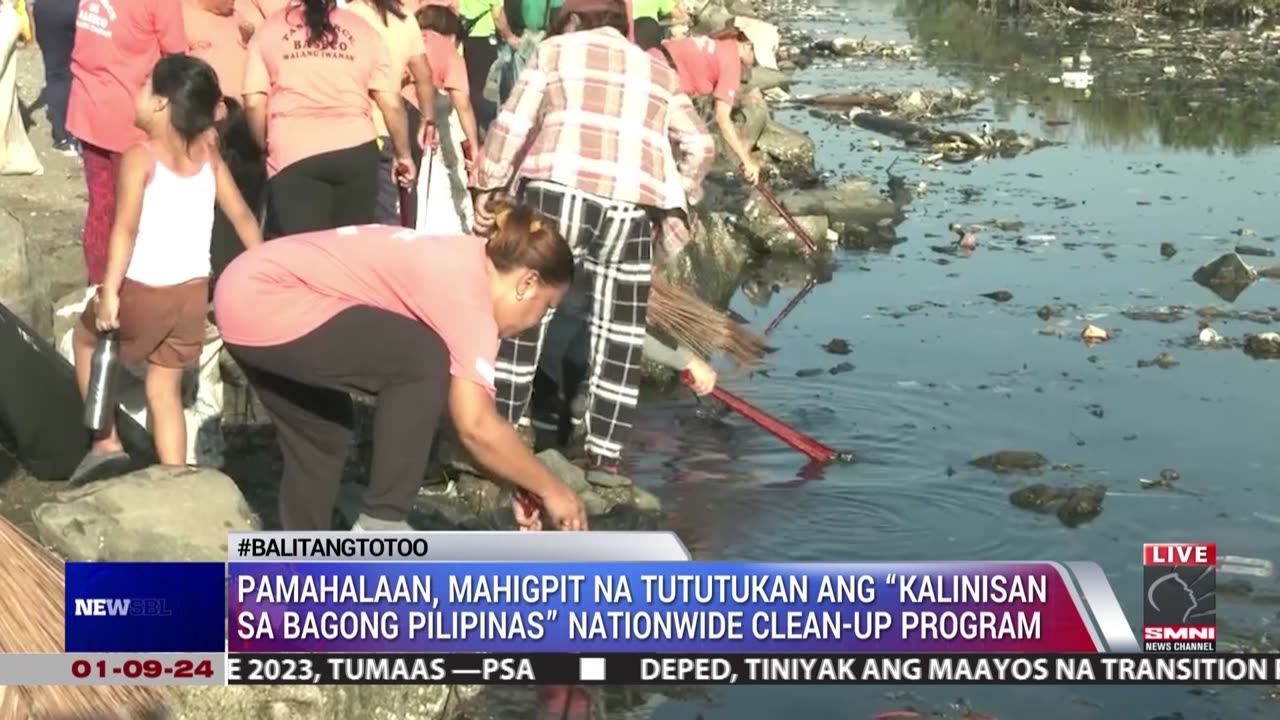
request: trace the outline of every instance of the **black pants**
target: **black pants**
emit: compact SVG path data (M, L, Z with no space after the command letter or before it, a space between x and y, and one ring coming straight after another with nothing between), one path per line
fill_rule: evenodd
M439 419L446 406L450 378L448 349L431 327L388 311L362 306L346 310L298 340L268 348L227 345L274 422L284 462L279 509L282 529L297 531L329 530L343 470L353 437L353 407L349 391L377 395L373 435L373 457L362 512L377 519L403 521L423 481Z
M484 37L468 37L462 43L471 99L477 123L482 132L486 131L489 125L496 117L498 107L484 97L484 90L490 69L497 58L498 48L489 35Z
M71 79L71 55L76 33L76 25L79 3L75 0L39 0L32 5L31 10L44 67L45 79L44 96L54 144L70 139L65 126Z
M212 300L218 278L226 268L245 248L237 232L219 206L215 205L215 214L212 228L210 249L211 269L210 296ZM241 194L251 210L258 216L261 212L260 202L265 180L265 170L261 166L240 168L232 166L232 173Z
M373 223L375 219L378 188L379 152L375 140L358 146L320 154L300 160L284 168L268 182L269 234L274 236L296 234L340 227Z

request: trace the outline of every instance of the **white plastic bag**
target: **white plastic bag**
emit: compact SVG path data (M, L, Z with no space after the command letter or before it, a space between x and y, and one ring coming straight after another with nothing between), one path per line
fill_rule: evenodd
M224 440L221 430L221 421L223 410L223 385L219 360L223 344L215 326L208 325L198 367L184 374L183 391L187 437L187 463L212 468L220 468L224 461ZM116 397L121 408L141 426L150 430L145 393L145 379L146 369L144 365L125 365L126 372L120 374ZM83 295L63 300L55 310L57 316L78 318L96 291L96 287L86 288ZM73 326L57 339L58 352L74 365Z
M0 175L38 175L43 173L43 167L28 137L22 116L17 89L17 69L18 57L15 51L21 31L22 21L13 5L0 1Z

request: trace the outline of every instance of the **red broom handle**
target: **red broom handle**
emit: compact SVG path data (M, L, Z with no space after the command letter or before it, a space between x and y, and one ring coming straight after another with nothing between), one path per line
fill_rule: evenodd
M812 253L817 251L818 247L812 238L767 188L762 181L758 180L755 185L756 188L766 200L804 244L808 252Z
M752 405L739 397L717 386L710 395L762 429L770 433L789 446L808 456L812 460L819 463L830 462L838 457L839 453L815 439L802 433ZM686 384L692 385L692 377L686 370L681 377Z
M415 208L412 205L413 200L411 192L411 188L401 186L399 189L399 213L401 225L407 228L413 228L414 224L412 216Z
M812 278L809 278L801 289L788 303L774 320L768 325L764 331L764 335L768 336L788 317L816 285L816 281Z

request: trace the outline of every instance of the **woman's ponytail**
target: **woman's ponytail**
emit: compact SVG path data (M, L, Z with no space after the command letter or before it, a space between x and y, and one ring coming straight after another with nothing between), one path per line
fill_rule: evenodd
M304 20L308 32L307 45L315 47L329 47L337 42L337 33L330 16L335 6L335 0L303 0Z

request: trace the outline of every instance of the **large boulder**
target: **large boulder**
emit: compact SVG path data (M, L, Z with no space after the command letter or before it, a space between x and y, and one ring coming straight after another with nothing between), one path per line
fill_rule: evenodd
M873 247L890 246L897 243L896 227L904 217L901 208L890 199L882 195L867 180L851 179L835 186L787 191L779 194L778 199L787 210L798 216L824 214L828 217L830 228L834 230L843 245L857 249L866 249Z
M745 233L759 250L773 254L803 254L807 252L806 246L787 222L760 193L754 193L746 205L741 219ZM828 216L817 208L806 208L806 214L791 213L792 217L820 249L829 248L832 244L828 235L829 225Z
M720 214L699 207L695 212L697 217L694 238L679 256L668 260L659 270L673 283L690 290L709 303L721 307L725 306L736 292L743 268L752 254L750 242Z
M223 344L216 327L208 323L205 342L197 367L188 370L184 377L183 395L188 443L187 463L209 467L222 467L224 460L224 441L221 425L224 401L221 359ZM74 365L72 332L94 292L94 288L81 288L59 299L54 307L53 330L59 353ZM143 428L149 427L145 389L146 364L126 367L126 371L119 374L116 396L123 410Z
M1212 291L1227 302L1234 302L1244 290L1256 280L1258 273L1241 259L1240 255L1234 253L1227 253L1200 267L1193 274L1193 280Z
M817 177L814 142L807 134L771 120L757 142L756 147L765 157L770 165L777 169L783 176L801 183L809 182Z
M43 338L50 338L52 331L52 308L49 296L47 279L33 267L32 256L36 254L28 246L28 239L21 222L7 210L0 210L0 301L29 325Z
M33 515L42 542L70 561L226 561L228 531L252 531L261 526L232 479L214 469L155 466L58 494L55 500L37 507Z

